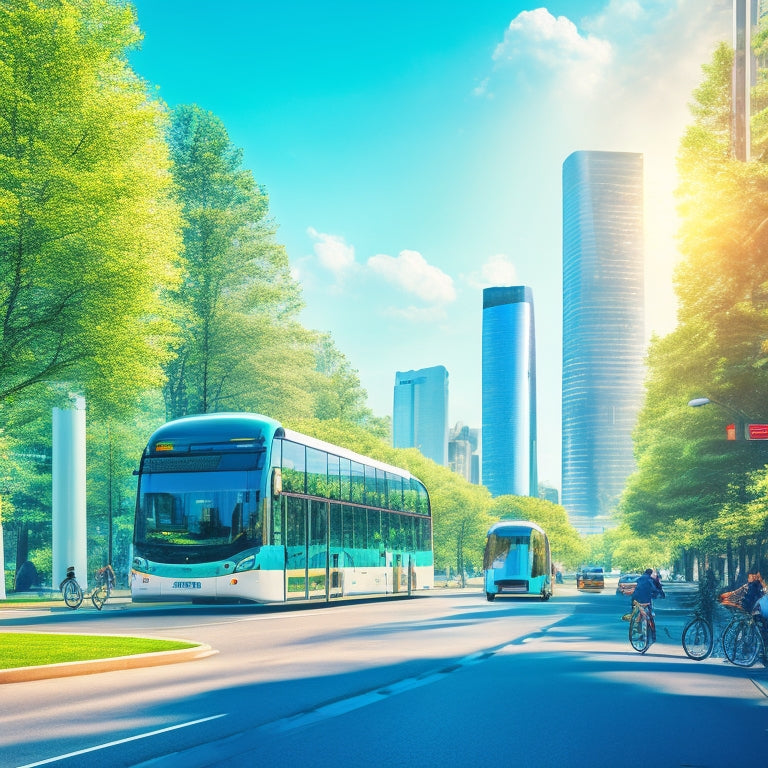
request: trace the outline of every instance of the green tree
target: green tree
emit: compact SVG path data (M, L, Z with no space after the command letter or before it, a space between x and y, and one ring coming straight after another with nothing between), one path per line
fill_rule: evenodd
M629 482L620 507L631 529L647 539L657 537L682 556L681 545L695 547L702 557L729 550L735 535L762 536L747 521L747 510L767 456L752 443L725 440L725 425L734 415L716 404L694 410L686 405L691 398L704 396L745 412L758 421L768 421L768 406L764 394L768 385L768 232L768 166L760 159L745 164L730 157L730 76L733 52L723 44L705 68L705 80L694 94L693 121L682 140L679 156L680 246L683 257L675 272L675 288L679 300L678 325L670 335L652 340L648 360L647 394L634 439L638 469Z
M221 119L195 105L175 108L168 136L173 160L173 172L183 213L185 268L182 283L175 296L182 332L174 359L165 367L168 379L164 391L168 417L222 410L256 409L280 419L290 406L293 413L311 415L313 399L304 384L305 372L314 370L313 334L300 327L295 318L301 304L299 288L290 274L286 250L274 240L275 228L268 217L268 199L264 190L256 184L250 171L242 168L242 152L231 143Z
M0 7L0 402L45 381L71 381L82 387L91 404L108 401L114 408L134 402L136 392L159 384L171 329L162 300L164 288L175 280L174 262L180 246L178 210L170 195L172 185L163 131L165 112L127 65L126 52L140 37L131 7L112 0L77 0L53 3L44 0L6 0Z
M382 439L390 439L390 422L388 418L375 417L367 405L367 393L361 386L358 374L335 345L330 335L324 334L319 336L315 345L316 357L316 370L319 375L314 386L316 393L314 416L320 420L339 419L362 425Z

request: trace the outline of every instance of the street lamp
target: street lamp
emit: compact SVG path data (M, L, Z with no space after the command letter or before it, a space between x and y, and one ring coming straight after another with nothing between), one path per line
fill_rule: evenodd
M734 437L731 439L740 440L748 440L747 425L751 419L744 413L735 407L728 405L707 397L699 397L691 400L687 404L691 407L699 407L711 404L717 405L736 417L734 424Z

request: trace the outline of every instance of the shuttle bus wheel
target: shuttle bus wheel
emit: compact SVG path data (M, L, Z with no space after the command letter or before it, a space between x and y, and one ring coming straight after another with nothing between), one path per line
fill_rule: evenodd
M489 602L493 602L495 598L495 594L493 593L487 592L486 595L487 599Z

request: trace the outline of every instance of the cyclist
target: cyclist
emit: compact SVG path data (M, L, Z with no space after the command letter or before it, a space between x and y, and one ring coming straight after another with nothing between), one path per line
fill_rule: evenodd
M652 613L653 608L652 604L652 600L658 597L665 598L666 596L658 578L654 573L653 569L648 568L639 578L632 596L634 602L638 603ZM656 641L655 624L652 624L652 634L650 640L651 644Z

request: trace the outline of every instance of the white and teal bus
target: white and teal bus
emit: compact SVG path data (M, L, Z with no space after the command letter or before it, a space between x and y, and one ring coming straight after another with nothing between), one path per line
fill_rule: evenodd
M219 413L184 418L167 423L152 434L141 460L138 481L131 588L133 601L249 601L267 603L375 594L404 594L433 587L433 560L430 503L426 487L407 471L287 429L268 417L245 413Z
M484 585L488 601L493 601L497 595L537 595L543 600L548 600L552 595L552 580L550 547L547 535L541 527L533 522L517 520L503 520L492 525L488 532L484 555Z

